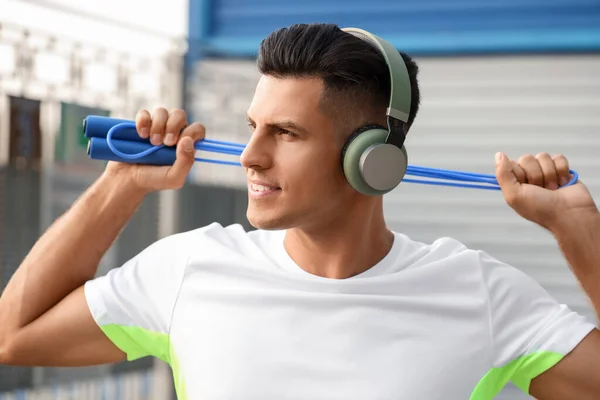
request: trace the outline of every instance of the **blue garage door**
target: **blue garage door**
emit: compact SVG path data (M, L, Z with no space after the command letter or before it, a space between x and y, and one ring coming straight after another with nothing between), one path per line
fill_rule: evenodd
M190 36L192 53L203 49L234 56L254 56L261 39L271 31L294 23L331 22L344 26L360 27L385 37L399 48L414 54L436 54L565 51L587 51L600 49L600 0L425 0L417 1L395 0L301 0L190 0Z

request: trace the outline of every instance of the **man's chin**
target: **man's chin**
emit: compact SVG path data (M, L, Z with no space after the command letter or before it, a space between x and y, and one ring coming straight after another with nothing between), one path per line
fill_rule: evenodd
M261 212L250 210L248 210L247 214L247 218L250 225L256 229L265 230L280 230L287 229L288 227L285 221L285 219L270 212Z

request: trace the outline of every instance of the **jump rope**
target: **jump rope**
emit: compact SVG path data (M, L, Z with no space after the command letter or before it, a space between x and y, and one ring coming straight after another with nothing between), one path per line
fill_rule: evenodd
M84 136L89 139L88 146L88 154L90 158L100 160L151 165L172 165L177 157L175 147L163 145L156 146L151 144L149 139L140 138L134 121L100 116L88 116L84 121ZM408 165L406 175L428 179L404 178L401 182L490 190L501 190L494 174L474 173L435 168ZM195 142L195 150L234 156L240 156L245 148L245 145L231 142L206 139ZM201 162L234 166L241 166L240 161L233 161L196 157L196 161ZM570 182L561 187L571 186L578 181L577 171L569 170L573 177Z

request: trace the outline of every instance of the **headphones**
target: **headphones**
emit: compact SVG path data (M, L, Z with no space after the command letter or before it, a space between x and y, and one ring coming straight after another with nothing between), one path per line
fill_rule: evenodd
M405 136L404 128L408 121L411 103L411 87L408 71L403 59L395 47L388 42L364 30L356 28L344 28L342 30L370 44L377 49L384 58L389 69L390 77L390 98L389 105L386 111L388 128L376 125L363 126L351 135L344 145L342 152L342 165L345 176L350 185L360 193L373 196L382 195L391 191L403 180L408 164L407 152L404 146Z

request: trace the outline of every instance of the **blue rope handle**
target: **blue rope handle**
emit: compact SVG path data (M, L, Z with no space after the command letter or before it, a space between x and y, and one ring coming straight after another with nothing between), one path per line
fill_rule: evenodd
M501 190L494 174L473 173L434 168L408 165L406 175L414 176L428 179L403 178L402 182L444 186L458 187L491 190ZM195 143L195 149L198 150L230 155L240 156L246 145L231 142L205 139L203 139ZM109 149L116 155L125 160L133 160L141 158L153 153L166 146L164 144L151 147L141 152L133 154L124 153L118 150L112 142L112 137L114 133L121 129L130 128L135 128L135 123L123 123L112 126L107 133L106 140ZM196 161L226 165L241 166L240 162L194 157ZM573 177L570 182L562 187L574 185L578 180L578 175L577 171L569 170Z

